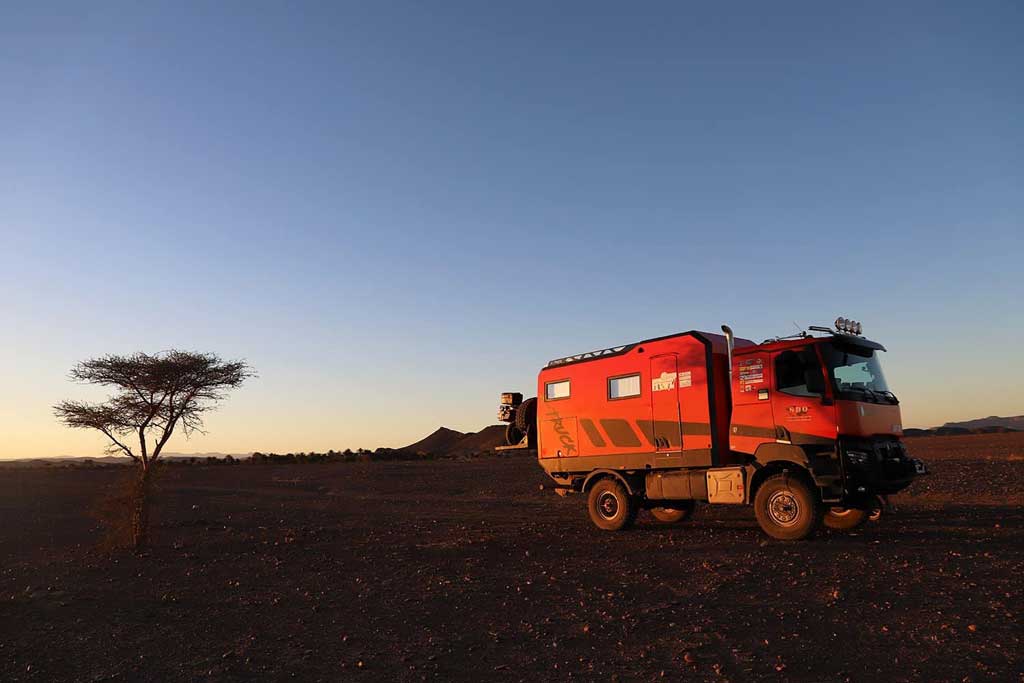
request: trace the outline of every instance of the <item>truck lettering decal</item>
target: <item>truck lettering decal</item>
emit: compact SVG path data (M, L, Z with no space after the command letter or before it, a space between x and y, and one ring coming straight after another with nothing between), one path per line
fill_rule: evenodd
M672 372L662 372L660 376L652 379L652 391L663 391L675 389L676 373Z
M795 405L786 407L787 415L785 419L792 421L809 421L812 417L809 412L809 406L803 406Z
M564 456L573 456L576 452L576 444L569 432L563 424L562 419L563 419L555 408L549 408L548 416L552 423L553 430L558 434L559 440L565 449Z
M692 386L692 380L691 371L677 372L662 372L660 376L652 378L652 391L663 391L672 390L676 388L677 379L679 388L686 388Z

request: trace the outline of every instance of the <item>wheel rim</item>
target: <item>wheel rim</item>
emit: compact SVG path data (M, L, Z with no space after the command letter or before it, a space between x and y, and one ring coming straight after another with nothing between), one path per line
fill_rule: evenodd
M777 491L771 495L768 501L767 508L768 515L775 524L786 527L793 526L798 522L799 516L799 505L795 496L788 489Z
M615 518L619 509L619 502L617 497L611 492L604 492L599 497L597 503L598 512L601 517L607 520L611 520Z

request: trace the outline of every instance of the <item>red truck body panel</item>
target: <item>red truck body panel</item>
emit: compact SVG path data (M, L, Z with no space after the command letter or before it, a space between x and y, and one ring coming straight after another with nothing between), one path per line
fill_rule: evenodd
M548 471L584 471L602 467L697 467L721 464L727 459L730 403L725 388L728 374L726 341L724 336L697 332L686 332L550 363L538 377L538 456Z
M795 396L776 387L775 362L780 353L819 343L827 339L809 337L758 344L746 339L734 339L732 378L730 386L726 337L717 334L691 331L553 361L539 373L537 391L538 458L547 472L584 472L599 469L649 469L722 466L744 462L764 444L834 446L838 436L899 437L902 431L899 407L836 399L831 384L825 381L825 396Z

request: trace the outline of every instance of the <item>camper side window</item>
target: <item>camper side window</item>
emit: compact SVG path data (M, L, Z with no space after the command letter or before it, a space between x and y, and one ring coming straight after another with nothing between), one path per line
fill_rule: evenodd
M608 378L608 399L611 400L634 397L640 396L640 374L636 374L627 376Z
M570 396L570 380L561 380L563 381L550 382L545 384L545 397L547 401L567 398Z

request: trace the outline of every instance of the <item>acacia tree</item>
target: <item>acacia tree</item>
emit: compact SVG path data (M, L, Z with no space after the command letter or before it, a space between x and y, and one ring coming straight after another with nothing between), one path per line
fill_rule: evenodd
M203 433L203 416L254 373L245 361L225 361L214 354L172 350L151 355L138 353L126 356L110 355L81 362L70 371L70 378L75 381L114 388L114 394L101 404L67 400L54 407L57 418L69 427L95 429L103 433L109 440L107 453L131 457L138 469L138 476L130 498L132 543L137 551L143 550L147 542L153 475L164 447L177 429L187 437L196 432Z

